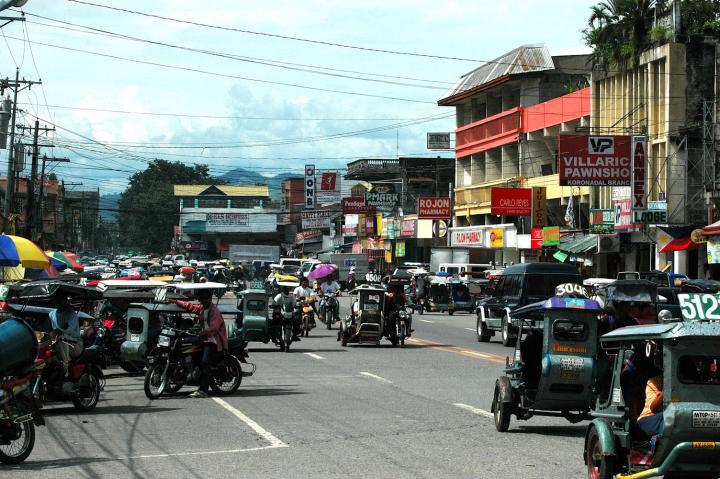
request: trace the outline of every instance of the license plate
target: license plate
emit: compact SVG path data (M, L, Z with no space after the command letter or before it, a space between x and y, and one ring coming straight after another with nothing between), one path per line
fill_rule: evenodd
M692 428L720 428L720 411L693 411L692 422Z
M170 344L170 338L166 336L160 336L158 342L159 346L161 346L168 347Z
M161 334L165 336L172 337L175 335L173 330L162 329Z
M584 360L581 358L572 357L570 358L561 358L560 366L562 370L569 371L582 371L584 364Z
M130 337L130 341L135 342L139 342L140 340L140 334L131 334Z
M717 447L720 443L714 442L692 442L692 447L696 449L713 449Z

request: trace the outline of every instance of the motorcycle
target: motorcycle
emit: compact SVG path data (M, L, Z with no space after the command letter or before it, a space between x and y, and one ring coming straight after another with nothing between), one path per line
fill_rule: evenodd
M0 462L5 464L12 465L21 463L30 455L34 447L35 439L35 426L45 425L44 420L38 408L32 399L30 387L34 376L34 370L21 377L7 376L1 378L0 389Z
M38 333L39 350L37 367L38 371L33 388L33 395L42 405L46 402L62 402L71 400L74 406L78 411L85 412L93 410L96 406L105 383L105 379L100 366L102 362L102 355L99 350L91 348L87 349L77 358L71 359L68 365L68 373L66 377L61 357L58 348L58 342L63 342L71 344L71 340L58 337L53 338L47 333Z
M274 324L281 324L281 332L278 341L281 351L288 352L293 341L293 321L295 314L295 309L293 305L287 304L280 305L271 305Z
M310 303L306 298L299 298L296 307L296 313L300 318L300 332L301 336L308 337L311 330L315 327L314 312Z
M388 330L386 335L390 340L392 345L396 346L399 344L401 348L404 348L405 340L408 336L409 322L410 316L404 309L392 312L387 323Z
M144 389L146 396L152 400L157 399L165 393L174 393L178 391L185 385L199 385L201 377L201 364L203 349L203 343L195 330L186 330L178 329L165 325L160 334L156 355L149 358L150 365L145 376ZM215 394L220 395L232 394L239 388L243 374L239 359L230 352L225 352L212 368L210 386Z
M322 301L324 305L325 323L328 330L332 330L332 325L338 320L339 314L339 304L337 298L337 293L327 292L329 293L324 293Z

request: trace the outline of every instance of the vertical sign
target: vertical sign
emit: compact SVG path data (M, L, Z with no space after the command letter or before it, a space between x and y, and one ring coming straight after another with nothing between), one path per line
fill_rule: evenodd
M306 209L314 209L315 207L316 194L315 173L315 165L305 165L305 205Z
M546 203L546 187L532 187L532 228L542 228L547 226Z
M531 228L531 249L536 250L541 250L543 247L543 228Z
M643 136L632 136L632 153L633 157L632 178L632 211L636 210L643 211L647 209L647 171L646 138Z

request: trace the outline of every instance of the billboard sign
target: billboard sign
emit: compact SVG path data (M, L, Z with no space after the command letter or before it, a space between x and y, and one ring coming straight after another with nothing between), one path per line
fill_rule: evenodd
M590 209L590 232L597 234L610 234L614 232L614 209Z
M542 246L558 246L560 243L560 228L557 226L550 227L543 227L543 233Z
M208 226L249 226L249 213L207 213L206 219Z
M615 200L614 203L614 229L617 231L629 232L639 230L639 225L633 223L632 204L632 200L628 198L629 199Z
M489 230L491 231L489 233L490 245L491 248L504 248L504 230L501 228L494 228Z
M535 228L541 228L547 226L546 199L546 187L532 187L532 226Z
M315 229L330 228L330 221L331 211L302 211L301 214L301 224L303 229Z
M322 231L318 230L309 230L307 231L302 231L297 233L295 237L297 243L303 243L308 240L313 239L322 238Z
M450 143L451 133L447 132L428 132L427 135L427 149L432 150L450 150Z
M451 216L451 199L448 197L439 197L435 198L429 197L420 197L418 200L418 219L429 219L440 220L449 219Z
M374 208L367 206L365 201L365 197L357 196L358 197L348 197L342 198L342 207L343 213L348 214L357 213L374 214Z
M631 136L560 135L558 142L558 162L559 184L563 186L631 186L632 168Z
M373 186L372 190L365 194L365 201L366 205L374 208L379 211L392 211L400 204L400 195L395 190L394 186L391 184L383 184L381 185Z
M304 187L305 193L305 208L310 209L314 209L316 202L316 195L315 172L315 165L305 165L305 183Z
M647 145L645 136L632 136L633 165L632 175L632 185L631 185L633 201L632 206L632 211L643 211L647 209L647 157L646 153Z
M416 220L412 219L403 219L401 222L400 236L406 238L411 238L415 237L416 233Z
M491 190L491 214L501 216L532 216L532 210L533 190L530 188L501 188L493 187Z
M316 199L318 204L331 204L340 202L341 188L341 178L338 171L324 171L319 174L319 181L316 190Z
M536 227L531 229L531 249L535 250L539 250L543 248L543 228Z

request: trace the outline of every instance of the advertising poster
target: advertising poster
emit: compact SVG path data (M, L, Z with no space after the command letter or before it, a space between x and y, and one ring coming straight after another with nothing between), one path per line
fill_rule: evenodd
M543 239L542 246L558 246L560 243L560 229L557 225L552 227L547 227L543 228Z
M430 219L443 220L451 218L451 201L449 197L440 197L436 198L424 197L418 198L418 219Z
M503 188L493 187L491 190L491 214L501 216L531 216L532 212L532 208L533 192L531 188Z
M489 230L490 248L504 248L504 230L501 228L494 228Z
M633 164L631 136L560 135L558 142L558 164L559 184L563 186L631 186Z

